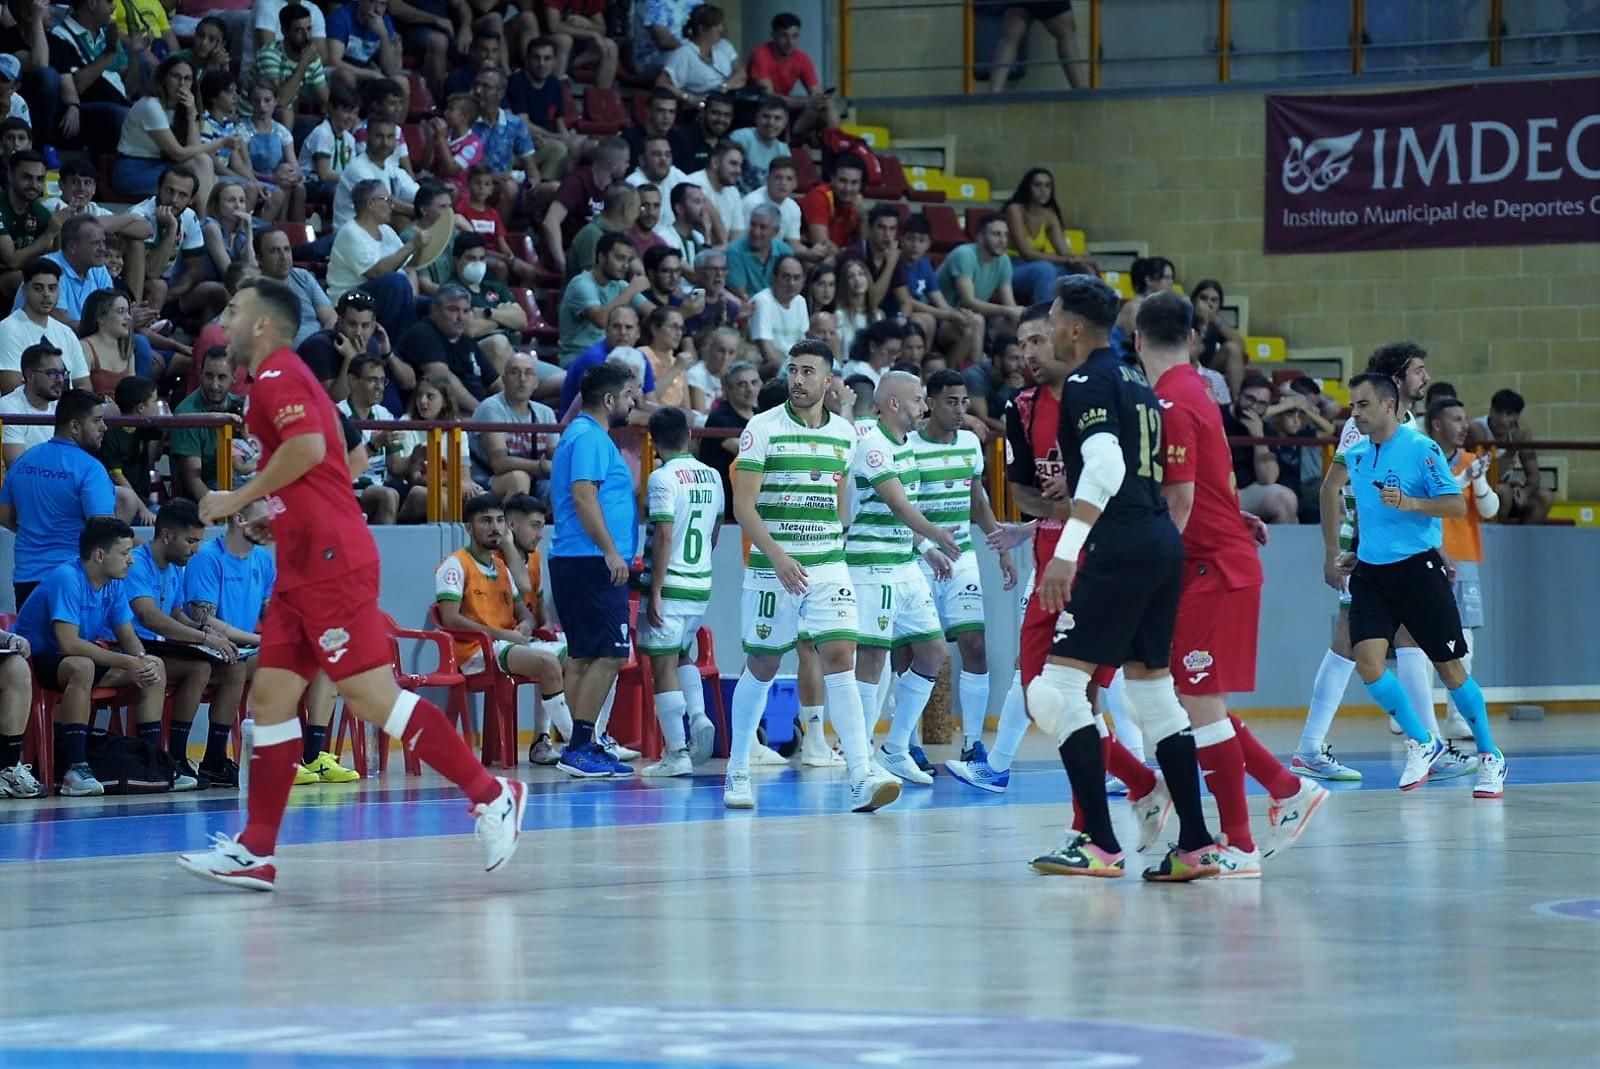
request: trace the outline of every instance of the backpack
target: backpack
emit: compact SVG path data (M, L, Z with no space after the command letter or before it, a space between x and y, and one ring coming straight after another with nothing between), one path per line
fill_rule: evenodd
M162 793L171 790L176 772L174 760L159 747L134 737L113 734L103 731L92 731L86 741L88 763L108 795Z
M831 176L831 162L837 157L845 155L854 155L861 161L865 169L863 180L863 188L880 185L883 180L882 166L872 148L864 140L836 129L828 129L823 135L823 147L830 163L829 172Z

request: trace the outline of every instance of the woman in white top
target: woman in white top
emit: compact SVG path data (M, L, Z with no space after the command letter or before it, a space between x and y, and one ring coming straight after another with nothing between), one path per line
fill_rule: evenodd
M130 108L122 126L111 177L114 189L127 196L146 197L155 193L161 174L171 165L184 164L197 176L196 204L207 203L216 176L212 152L230 143L226 138L203 142L200 135L200 111L194 94L194 69L186 57L170 56L157 67L151 94L140 99Z
M839 267L837 291L833 309L837 322L841 343L845 351L849 353L854 336L882 316L881 311L871 306L870 297L871 276L867 266L859 259L845 257Z
M656 84L675 91L682 104L697 108L703 104L705 95L716 90L728 91L744 87L746 80L745 65L733 45L725 39L724 15L721 9L713 5L705 4L693 9L684 28L683 44L668 54Z

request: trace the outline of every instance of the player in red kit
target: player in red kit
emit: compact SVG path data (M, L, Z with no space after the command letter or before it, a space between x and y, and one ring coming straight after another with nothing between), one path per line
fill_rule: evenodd
M299 324L299 299L286 284L263 278L242 284L221 318L231 357L247 363L255 376L245 425L262 447L258 475L239 490L209 493L200 503L201 517L209 523L243 514L253 537L277 542L278 579L265 620L251 701L255 726L245 829L235 838L217 833L209 850L180 856L179 865L199 877L239 888L271 891L276 879L274 848L289 792L302 754L297 711L302 693L319 671L326 671L353 714L395 738L468 794L477 820L475 833L484 846L486 872L500 868L515 852L526 803L524 784L491 776L435 705L397 687L391 666L388 621L379 606L379 555L351 487L340 425L331 401L291 345Z
M1244 785L1246 771L1272 793L1269 821L1274 836L1268 854L1296 839L1327 796L1325 788L1291 774L1226 707L1226 694L1254 690L1261 589L1264 577L1255 542L1265 542L1265 524L1240 510L1231 455L1219 409L1190 360L1195 318L1189 300L1171 291L1145 298L1136 317L1138 354L1161 405L1164 460L1161 491L1184 542L1183 576L1171 657L1173 679L1192 728L1198 763L1217 802L1224 839L1218 852L1219 878L1259 878L1262 854L1252 836Z

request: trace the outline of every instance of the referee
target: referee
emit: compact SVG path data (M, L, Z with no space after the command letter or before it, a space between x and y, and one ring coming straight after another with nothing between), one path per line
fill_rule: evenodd
M1480 758L1474 798L1501 798L1506 774L1505 758L1494 745L1483 695L1461 661L1468 648L1441 551L1443 518L1464 516L1467 506L1443 453L1436 442L1398 420L1399 394L1393 378L1369 371L1350 380L1352 412L1358 430L1368 437L1346 450L1345 462L1356 503L1357 528L1354 549L1339 556L1339 568L1350 575L1350 633L1358 671L1373 699L1399 723L1407 736L1407 758L1399 786L1408 791L1423 784L1445 743L1425 729L1395 676L1386 669L1385 658L1398 628L1404 626L1436 667L1458 709L1472 727Z
M578 779L631 775L633 768L616 760L595 740L594 725L601 706L631 649L628 578L637 547L638 528L635 483L631 470L610 435L610 428L623 425L640 398L630 369L609 363L588 368L580 383L580 411L559 440L552 462L551 483L554 529L549 564L552 597L568 642L565 682L574 731L556 767Z

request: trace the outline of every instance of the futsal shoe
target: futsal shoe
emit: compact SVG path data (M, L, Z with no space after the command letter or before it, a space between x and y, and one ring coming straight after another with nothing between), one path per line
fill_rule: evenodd
M197 773L208 782L209 787L237 789L239 784L239 765L231 759L225 758L218 762L209 764L203 760Z
M531 745L528 758L530 764L540 766L554 766L560 761L561 757L560 751L552 742L548 734L541 734Z
M1274 800L1269 804L1267 816L1270 832L1265 848L1262 852L1262 859L1271 858L1291 845L1302 834L1312 817L1329 796L1327 789L1312 781L1302 779L1299 791L1283 801Z
M31 798L43 796L46 792L42 784L33 774L31 765L20 762L12 768L0 769L0 797L23 798Z
M854 781L850 787L851 812L870 813L889 805L899 798L902 790L898 778L879 779L868 776Z
M971 746L963 749L960 758L962 762L987 761L987 752L981 740L975 740Z
M106 791L87 763L81 762L70 766L63 777L59 789L60 795L72 797L102 796Z
M1246 851L1230 845L1219 847L1216 853L1218 870L1216 879L1260 879L1262 854L1257 850Z
M1476 772L1480 766L1480 758L1476 755L1464 753L1452 744L1447 742L1444 749L1434 761L1430 770L1430 777L1439 780L1453 779Z
M314 773L322 783L346 783L358 781L362 778L360 773L352 769L346 768L331 753L323 751L310 763L303 767Z
M640 771L643 777L659 778L693 776L694 766L689 748L686 747L675 752L664 753L660 761L645 767Z
M1184 851L1175 846L1171 847L1159 865L1144 870L1142 878L1148 882L1188 882L1217 876L1220 872L1219 860L1221 848L1215 843L1190 851ZM1257 864L1259 873L1259 858Z
M1506 762L1502 754L1497 752L1480 754L1476 780L1473 793L1474 798L1485 799L1497 799L1503 797L1507 768Z
M608 734L597 736L597 744L618 763L636 760L641 757L641 753L620 743Z
M726 809L750 810L755 808L755 799L749 770L728 770L725 781L723 800Z
M172 791L177 792L185 792L205 789L207 782L199 776L194 768L186 758L179 758L174 761L175 770Z
M612 778L618 767L631 770L630 766L620 764L597 743L591 742L583 745L568 744L563 750L556 766L561 771L574 778L585 779Z
M1469 740L1475 737L1472 729L1459 711L1451 711L1441 726L1441 733L1447 740Z
M932 778L937 775L937 769L928 758L922 746L918 745L913 745L908 748L908 752L918 768Z
M223 833L213 833L211 849L202 852L180 855L177 860L181 868L199 878L239 889L271 892L274 888L276 876L275 862L272 856L258 857L235 839Z
M830 746L822 729L818 726L803 736L800 748L801 764L806 767L842 767L846 763L842 755Z
M1436 737L1430 737L1429 741L1425 743L1410 739L1406 740L1407 757L1399 782L1399 789L1403 791L1413 790L1423 785L1430 777L1432 765L1444 751L1445 743Z
M750 761L753 766L760 767L788 767L789 760L766 744L757 741L752 745Z
M931 786L934 778L919 767L915 762L909 750L897 754L889 752L885 746L878 750L876 758L880 765L895 777L906 782L921 786Z
M1143 797L1136 799L1130 797L1129 802L1139 823L1138 852L1144 852L1150 849L1159 838L1173 810L1173 802L1162 775L1157 773L1155 787Z
M985 758L980 758L975 760L946 760L945 766L952 776L959 781L986 792L1003 795L1009 787L1010 770L994 771Z
M295 775L292 785L297 787L318 784L322 782L321 777L307 765L297 763Z
M1340 782L1358 782L1363 778L1360 772L1341 763L1335 759L1331 746L1324 743L1316 753L1298 752L1293 754L1289 768L1292 773L1305 777Z
M472 810L476 820L474 835L484 846L485 872L494 872L510 859L516 851L526 808L526 786L520 781L496 777L501 789L500 793L491 803L475 805Z
M709 717L701 715L690 724L690 737L689 754L693 764L698 765L708 761L713 755L715 749L716 727L714 723Z
M1053 875L1117 878L1125 875L1125 858L1122 852L1112 853L1095 846L1087 833L1069 831L1066 837L1052 851L1034 858L1029 864L1038 872Z

